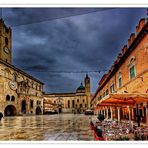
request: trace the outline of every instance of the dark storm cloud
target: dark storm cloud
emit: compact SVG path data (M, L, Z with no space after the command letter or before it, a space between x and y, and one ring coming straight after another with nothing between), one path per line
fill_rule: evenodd
M49 9L26 9L18 8L12 9L7 9L3 10L3 14L6 22L12 26L34 22L40 21L38 23L11 28L13 29L13 63L20 68L26 70L30 74L36 77L45 83L45 92L70 92L74 91L79 86L81 81L83 81L85 74L81 73L53 73L53 71L92 71L109 69L112 64L116 58L122 47L126 44L129 37L132 32L135 32L135 28L141 18L146 16L146 9L142 8L124 8L112 9L105 11L101 8L98 12L86 14L81 16L75 16L67 18L53 20L51 21L40 22L42 20L46 20L49 18L51 19L59 17L90 12L94 11L99 10L99 8L87 9L71 9L73 8L65 9L60 8L56 9L55 8ZM91 83L93 93L98 85L98 81L104 73L103 71L99 74L93 73L89 74L91 78Z
M75 15L80 15L85 13L89 13L97 11L102 11L112 9L114 8L88 8L76 8L78 9L72 8L49 8L51 9L45 8L35 8L37 9L29 8L13 8L11 9L7 9L6 12L4 8L3 11L3 16L6 20L12 26L22 25L25 24L38 22L43 21L48 21L54 19L58 19L60 17L67 17ZM18 17L19 16L21 17Z

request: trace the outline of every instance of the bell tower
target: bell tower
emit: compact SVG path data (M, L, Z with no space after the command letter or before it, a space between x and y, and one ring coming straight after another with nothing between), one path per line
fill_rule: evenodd
M12 52L11 53L12 41L12 33L11 28L7 27L4 22L3 19L0 19L0 60L2 60L7 63L11 64Z
M86 93L90 93L90 79L88 75L89 74L86 74L85 81L85 91Z
M90 88L90 79L88 75L89 74L86 74L85 81L85 93L87 97L88 103L88 107L90 110L90 101L91 97Z

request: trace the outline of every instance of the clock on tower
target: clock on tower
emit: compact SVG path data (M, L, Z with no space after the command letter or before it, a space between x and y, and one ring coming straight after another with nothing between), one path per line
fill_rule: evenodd
M11 64L11 48L12 44L11 33L11 28L7 27L4 22L3 19L0 19L0 60L2 60L7 63Z

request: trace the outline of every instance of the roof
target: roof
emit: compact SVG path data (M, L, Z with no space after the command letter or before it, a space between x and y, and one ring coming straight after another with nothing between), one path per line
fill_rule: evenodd
M65 97L74 96L76 94L74 93L45 93L44 96L47 97Z
M10 68L11 68L16 71L22 74L23 75L24 75L29 78L43 85L44 85L44 83L30 75L16 67L15 66L5 62L4 61L0 59L0 63L1 63Z
M81 84L77 89L77 91L81 90L85 90L85 88L82 83Z

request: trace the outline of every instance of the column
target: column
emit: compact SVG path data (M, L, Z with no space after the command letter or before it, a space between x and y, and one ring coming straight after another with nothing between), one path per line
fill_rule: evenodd
M131 121L131 108L132 107L128 106L129 116L129 121Z
M105 110L103 108L103 114L105 118Z
M113 112L112 107L110 107L111 115L111 120L113 120Z
M148 126L148 106L146 109L146 123Z
M120 121L120 107L117 107L118 117L118 121Z
M101 114L103 114L102 109L100 111Z
M146 103L146 125L148 125L148 103Z

